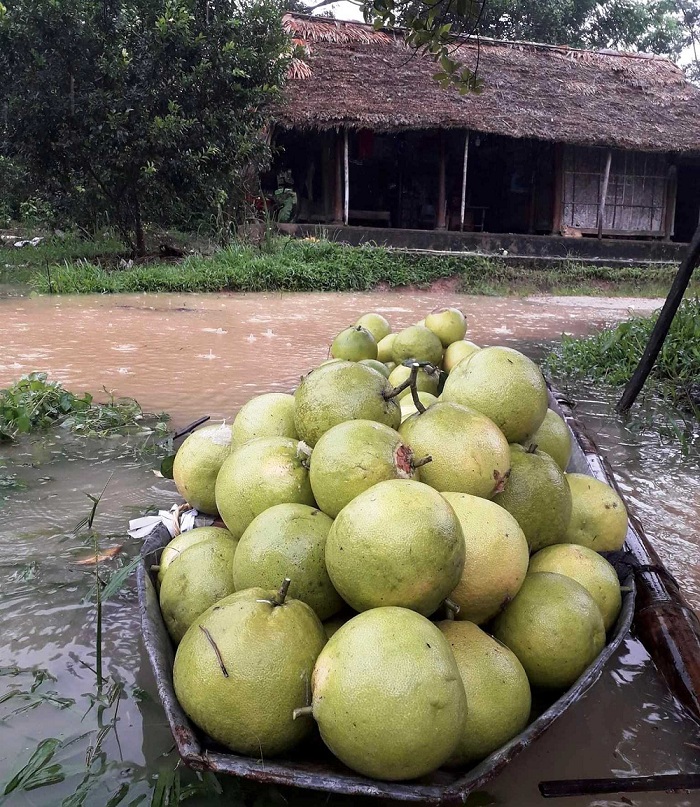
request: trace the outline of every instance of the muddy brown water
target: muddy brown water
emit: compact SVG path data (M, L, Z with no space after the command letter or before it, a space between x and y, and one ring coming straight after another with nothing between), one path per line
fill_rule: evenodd
M91 553L91 538L72 529L91 507L85 493L97 494L110 480L95 523L101 548L123 546L116 558L103 562L106 578L137 555L138 543L125 535L125 523L134 516L177 500L171 484L153 475L159 456L142 450L143 439L83 440L58 430L0 449L0 792L44 739L61 741L48 765L55 765L52 784L29 790L15 789L6 801L11 805L60 805L77 792L82 797L65 805L150 804L158 781L180 775L182 787L194 787L191 804L352 804L355 800L244 787L230 780L200 782L192 773L180 770L139 635L138 609L132 580L105 604L103 632L103 698L95 701L95 609L91 597L94 569L77 563ZM486 298L436 292L385 292L368 294L139 295L0 299L0 388L28 371L45 370L76 392L86 390L104 398L103 388L139 399L145 410L170 412L177 427L205 414L230 420L242 403L258 392L290 389L301 374L324 358L332 335L367 310L381 311L398 327L413 323L438 304L458 304L469 317L469 337L481 344L508 343L538 358L562 333L583 334L637 312L651 312L659 301L591 298ZM700 772L700 731L670 697L644 648L631 636L589 693L487 787L477 803L523 807L545 804L536 787L540 780L676 772ZM612 414L612 395L578 383L567 390L579 403L578 411L610 459L625 492L665 561L678 577L694 607L700 607L700 453L695 442L684 457L672 440L645 426L644 418L624 423ZM700 792L680 794L642 794L551 800L554 807L700 806ZM645 417L661 417L652 406Z

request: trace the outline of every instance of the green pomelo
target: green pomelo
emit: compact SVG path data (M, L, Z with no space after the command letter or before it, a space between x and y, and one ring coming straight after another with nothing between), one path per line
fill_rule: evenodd
M564 472L567 468L572 452L572 442L571 433L564 419L552 410L548 409L544 419L539 428L522 443L526 448L534 444L541 451L550 455Z
M572 497L561 469L549 455L539 451L530 451L517 444L512 444L510 448L511 458L511 471L503 490L494 497L494 501L513 515L524 532L532 553L546 546L565 541L572 511Z
M196 620L178 647L173 670L173 681L177 699L190 719L213 739L236 753L264 759L291 749L313 730L313 721L307 716L293 721L293 710L307 705L313 666L326 641L322 625L310 607L297 600L289 599L280 606L277 593L257 588L237 592L217 603Z
M295 424L299 437L311 446L315 446L321 436L332 427L342 422L361 419L375 421L395 429L400 425L400 407L397 401L388 397L393 389L388 381L373 369L358 363L340 362L317 368L303 378L295 394Z
M480 347L471 341L463 340L452 342L446 349L443 361L443 367L446 372L450 373L459 362L467 358L480 350Z
M159 561L158 582L162 583L166 571L171 564L181 556L184 551L195 544L213 537L226 537L235 540L229 531L218 527L209 526L207 527L198 527L179 534L174 538L164 547Z
M437 365L442 361L443 348L439 338L434 333L424 326L416 325L406 328L398 333L393 343L392 352L393 360L399 365L407 359L413 359L417 361L425 361Z
M466 317L459 309L448 307L446 308L437 308L427 315L425 319L425 326L435 334L440 340L444 349L453 343L464 339L467 327Z
M467 766L483 759L521 732L528 723L531 706L531 691L526 672L513 652L470 622L441 621L436 624L449 642L462 678L468 703L468 711L460 743L447 764L451 766Z
M190 505L201 512L213 515L217 514L214 489L217 475L221 466L230 453L232 436L231 427L224 424L213 424L202 427L187 437L181 445L176 454L173 467L173 478L179 493Z
M379 340L377 347L377 359L383 363L392 362L393 360L393 344L396 337L396 333L392 333Z
M573 473L565 475L572 497L572 515L562 542L578 544L600 552L616 551L622 549L627 532L628 520L625 505L619 495L607 484L588 475Z
M367 776L390 781L414 779L438 768L452 755L462 734L467 713L467 701L458 668L448 642L436 626L415 612L401 608L383 607L355 616L334 634L321 653L314 668L312 683L314 716L325 744L347 766Z
M377 343L371 333L362 326L352 326L340 332L336 337L331 345L330 354L333 358L356 362L362 359L377 359Z
M375 359L362 359L359 363L367 366L375 370L380 373L383 377L388 378L390 374L390 370L381 362Z
M414 454L395 430L374 421L354 420L338 424L325 433L316 444L311 457L310 480L313 493L319 508L331 518L335 518L342 509L357 496L379 482L392 479L410 479L419 477L412 464Z
M600 609L607 632L614 624L621 609L621 595L619 579L613 566L602 556L587 547L574 544L560 544L544 548L532 557L529 568L530 572L554 572L571 578L582 585L590 594Z
M465 561L460 581L449 598L461 608L455 618L479 624L483 624L491 620L512 600L519 590L528 571L529 549L526 538L515 518L492 501L463 493L445 492L443 496L453 508L460 522L465 541Z
M489 498L502 489L509 471L511 461L508 443L499 429L489 418L470 408L456 404L439 401L422 413L411 416L401 424L399 432L405 442L409 444L417 457L431 456L433 461L420 468L421 481L440 491L460 492Z
M600 610L587 590L573 579L559 574L539 572L528 575L516 597L497 618L494 624L494 635L514 652L523 666L532 686L561 689L570 687L605 647L605 628Z
M391 333L391 326L387 319L381 315L373 312L362 315L355 324L364 328L369 331L377 343L386 337Z
M230 535L215 536L195 544L184 551L176 564L171 564L163 577L159 596L162 615L169 633L175 643L180 641L194 620L216 602L235 591L231 569L237 543Z
M219 512L225 524L235 538L240 538L255 517L270 507L284 503L315 504L307 470L308 460L308 447L298 441L281 437L259 439L247 443L233 452L222 466L216 481L216 501Z
M413 400L412 396L402 398L400 402L402 422L412 415L417 413L418 411ZM418 392L418 399L426 409L428 408L438 401L438 398L430 393L421 391L422 392Z
M286 503L273 506L256 517L241 537L233 562L233 580L236 591L254 587L270 588L286 577L290 578L289 596L304 602L312 608L321 620L327 619L340 610L344 603L333 587L325 567L325 546L328 533L332 525L332 519L313 507L301 504Z
M282 393L268 393L253 398L241 407L234 420L232 428L232 444L234 449L254 439L266 437L284 437L297 440L296 430L294 424L294 395Z
M417 373L416 382L416 387L419 391L428 392L433 395L437 395L440 374L437 369L433 372L428 372L425 368L420 368ZM404 365L399 365L392 370L388 378L390 383L393 387L397 387L409 379L412 369ZM411 395L410 387L408 387L396 396L398 402Z
M326 545L326 566L335 588L349 605L358 612L381 606L394 605L415 610L424 615L431 615L459 582L465 558L464 540L458 518L451 507L440 494L428 486L414 480L391 480L378 483L355 498L339 513L329 533Z
M544 419L548 406L547 387L541 372L535 363L518 351L505 347L487 347L476 352L466 361L462 361L452 369L446 381L442 394L442 399L472 407L492 419L503 432L509 442L520 442L538 429Z

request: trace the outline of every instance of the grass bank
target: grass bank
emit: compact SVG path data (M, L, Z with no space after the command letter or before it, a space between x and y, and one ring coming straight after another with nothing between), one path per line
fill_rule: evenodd
M558 378L581 378L620 387L627 383L642 356L658 314L651 317L634 317L614 327L582 339L564 336L561 343L549 356L546 363L551 374ZM688 298L683 301L675 317L646 386L658 393L666 400L684 410L692 412L696 417L700 416L700 298Z
M568 261L543 269L520 266L495 257L409 254L372 246L353 247L331 242L289 241L280 239L264 250L249 246L235 245L207 256L195 255L177 263L153 262L126 268L112 268L86 258L52 264L49 275L45 267L32 275L31 284L40 293L212 292L223 291L255 292L266 291L365 291L384 285L391 287L412 286L424 287L444 278L454 278L456 289L465 293L497 295L538 293L648 296L665 296L675 272L674 267L662 266L603 267ZM700 278L694 286L700 290Z

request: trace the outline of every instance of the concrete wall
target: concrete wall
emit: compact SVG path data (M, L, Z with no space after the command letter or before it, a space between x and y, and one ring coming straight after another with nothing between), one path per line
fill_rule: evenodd
M508 258L545 259L557 258L607 263L679 262L688 245L651 240L646 241L626 239L568 238L551 235L520 235L424 230L407 230L328 225L291 224L279 226L280 230L297 237L319 237L353 245L369 243L401 249L458 252L475 252L490 255L503 255L505 250Z

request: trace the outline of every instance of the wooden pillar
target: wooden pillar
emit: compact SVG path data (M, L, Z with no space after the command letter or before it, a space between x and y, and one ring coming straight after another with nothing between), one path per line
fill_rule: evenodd
M470 131L468 129L465 134L465 139L463 163L460 215L460 231L463 232L465 215L466 201L467 177L468 160Z
M562 220L563 184L563 145L557 142L554 146L554 188L553 199L552 222L552 234L559 234L561 230Z
M344 177L344 195L343 218L343 222L347 227L349 219L349 150L348 129L344 128L343 151Z
M612 150L608 148L599 200L598 223L598 238L601 240L604 221L605 205L607 195L612 155Z
M332 219L333 223L338 224L342 223L343 219L343 142L340 131L336 129L334 161L334 186L333 215Z
M441 230L446 230L446 162L445 133L440 130L439 160L438 177L438 200L436 216L436 229Z
M677 194L677 188L678 170L676 165L670 165L669 168L666 189L665 220L664 225L664 241L670 241L674 231L675 218Z

